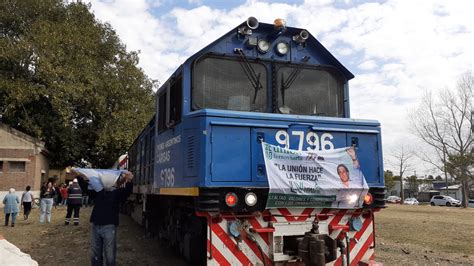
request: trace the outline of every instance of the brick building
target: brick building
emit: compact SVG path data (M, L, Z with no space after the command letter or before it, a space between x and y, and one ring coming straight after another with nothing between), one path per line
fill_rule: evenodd
M21 195L27 185L31 186L33 192L38 195L43 177L45 180L48 176L49 167L46 149L43 142L24 133L10 127L0 122L0 200L7 193L9 188L13 187L17 191L17 195Z

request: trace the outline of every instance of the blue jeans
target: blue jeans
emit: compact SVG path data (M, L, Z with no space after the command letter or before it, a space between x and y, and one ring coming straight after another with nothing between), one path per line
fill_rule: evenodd
M105 258L106 266L115 266L116 264L115 260L116 256L116 248L117 250L116 241L116 225L92 225L92 241L91 245L92 249L91 260L91 266L103 266L103 255Z
M51 212L53 204L53 198L43 198L41 199L40 208L40 223L44 223L45 221L45 216L46 218L48 223L51 223Z

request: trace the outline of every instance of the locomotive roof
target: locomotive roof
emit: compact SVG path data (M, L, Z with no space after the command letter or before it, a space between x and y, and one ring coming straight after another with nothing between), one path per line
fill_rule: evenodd
M310 58L307 64L310 65L322 65L334 67L340 71L347 80L354 78L354 75L345 67L310 33L304 44L304 49L299 49L295 54L290 56L290 58L282 59L272 53L268 53L263 55L255 51L253 52L248 49L245 49L245 42L248 37L243 37L238 35L238 29L247 24L244 22L239 25L199 51L186 60L186 63L191 63L202 55L209 53L215 53L220 54L224 53L229 54L233 53L234 48L243 48L244 53L251 58L256 56L257 58L270 60L291 62L294 63L300 63L299 61L303 55L308 55ZM277 42L281 40L285 40L289 43L295 43L291 41L292 36L299 34L304 28L286 27L285 31L272 41ZM262 38L269 35L275 28L273 24L264 23L260 23L257 29L252 30L252 35Z

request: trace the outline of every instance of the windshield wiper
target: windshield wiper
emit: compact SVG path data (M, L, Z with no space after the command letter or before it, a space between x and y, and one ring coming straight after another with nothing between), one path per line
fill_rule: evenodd
M285 83L284 76L284 75L282 72L281 83L281 89L280 87L282 98L282 102L284 106L285 102L285 90L289 89L300 73L302 69L302 68L305 64L311 58L308 56L304 56L302 59L300 64L295 68L293 70L289 75L288 78Z
M234 52L238 54L241 60L239 62L244 72L254 88L254 93L253 102L251 103L255 104L257 96L259 90L263 88L260 82L260 75L261 73L256 74L255 70L247 59L245 55L242 50L243 49L237 48L233 50L235 51Z

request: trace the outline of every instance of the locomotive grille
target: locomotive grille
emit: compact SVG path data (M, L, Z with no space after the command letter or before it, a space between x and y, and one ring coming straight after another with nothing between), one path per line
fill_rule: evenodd
M195 159L195 137L193 136L188 136L186 140L187 144L186 164L186 168L191 169L195 168L196 164Z

